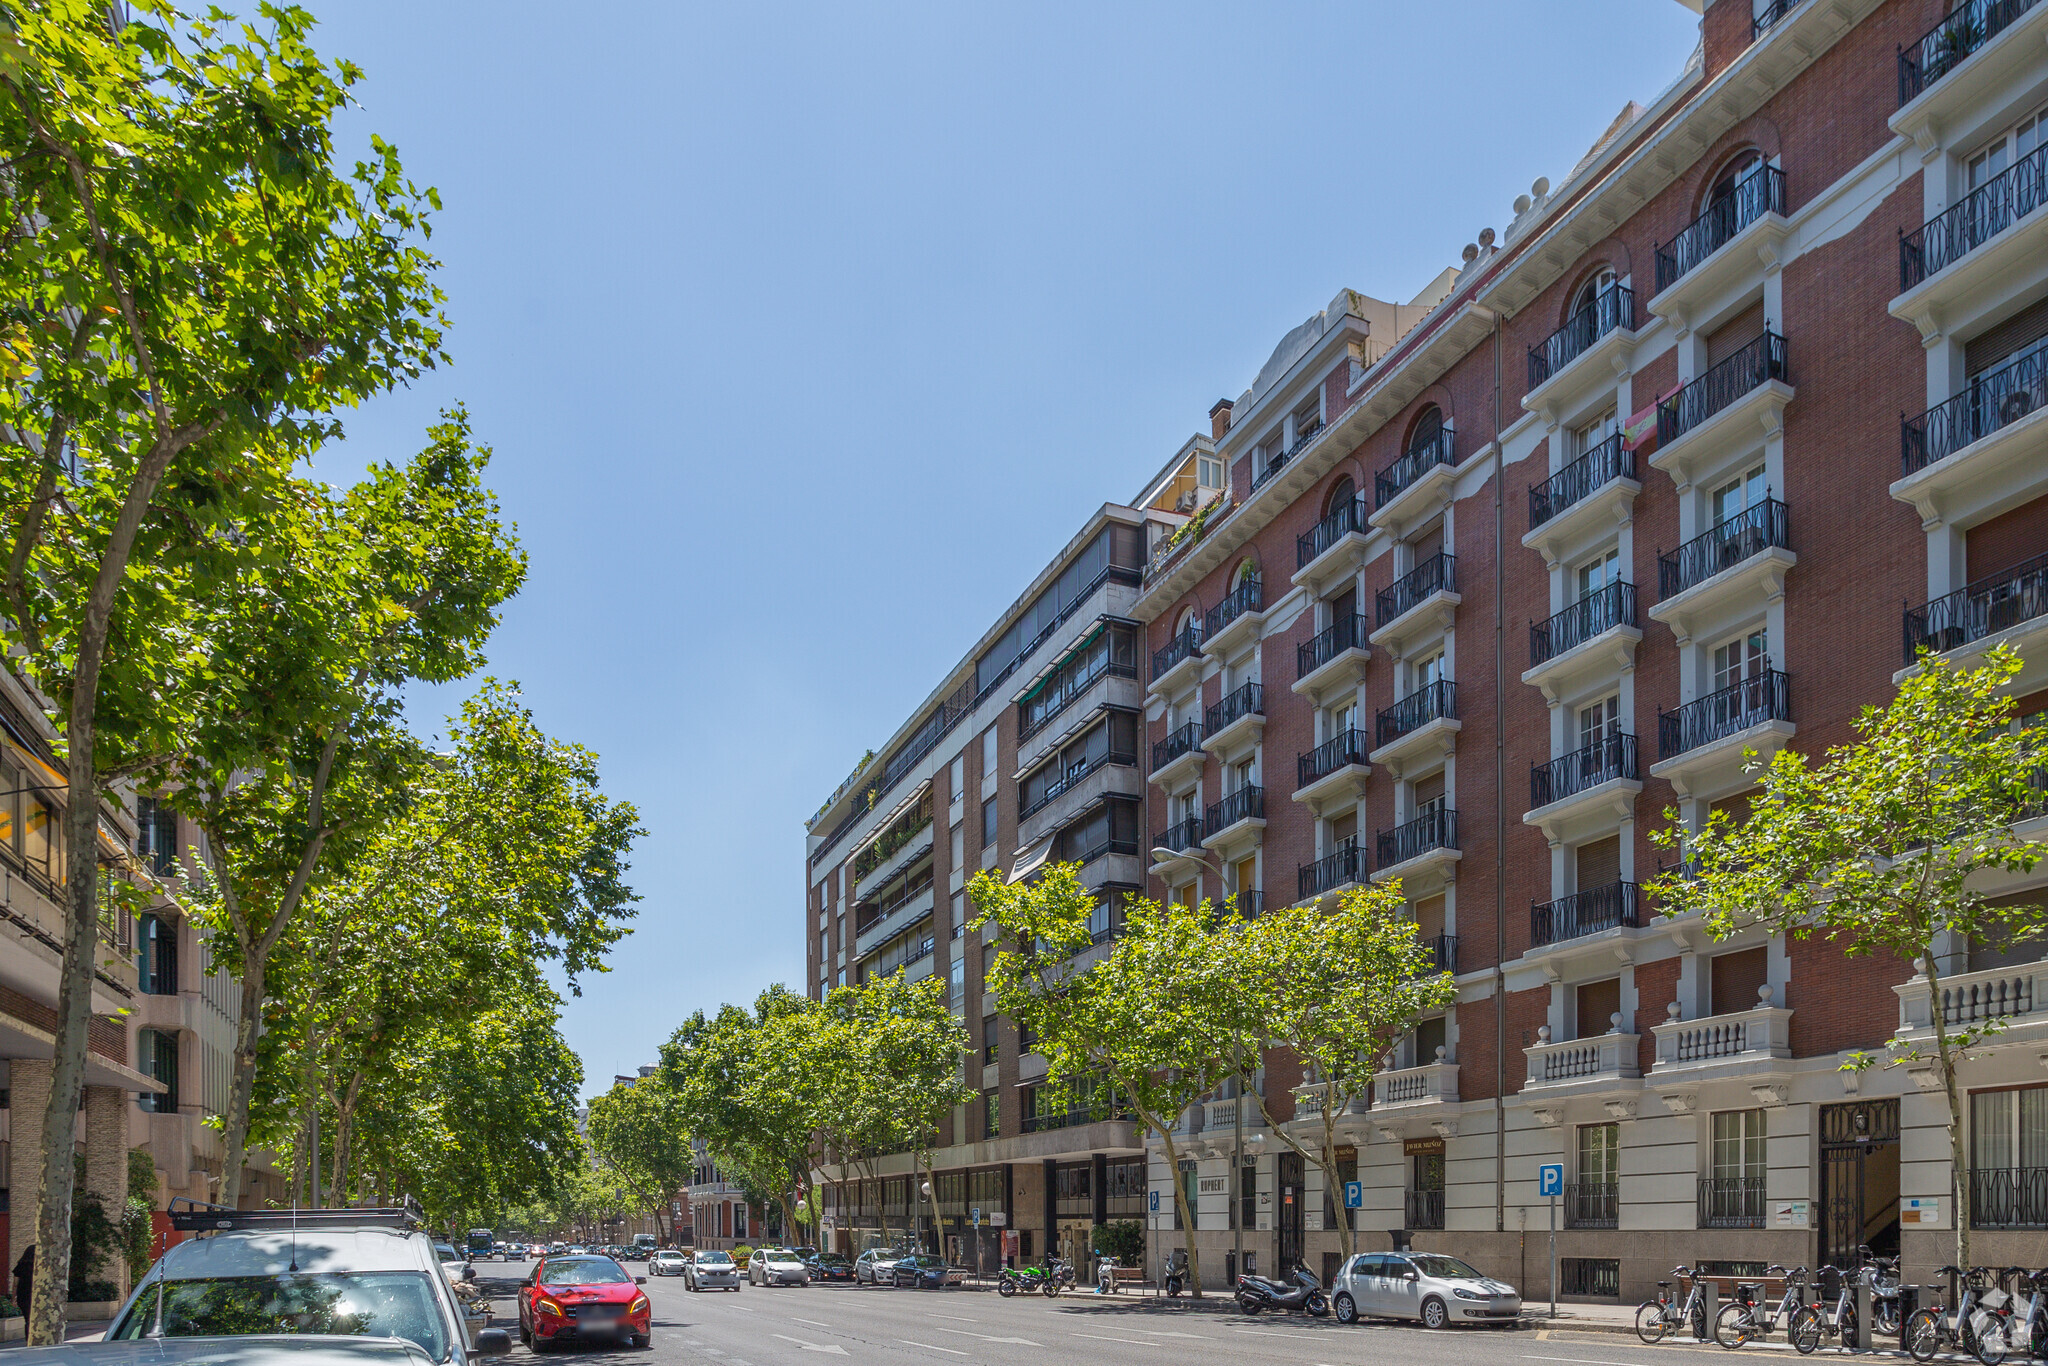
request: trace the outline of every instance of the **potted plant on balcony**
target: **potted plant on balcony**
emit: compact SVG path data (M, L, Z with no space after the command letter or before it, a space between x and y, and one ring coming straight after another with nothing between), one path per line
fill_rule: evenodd
M1971 1196L1959 1065L2006 1026L1999 1013L1944 1009L1943 957L1975 943L2038 936L2042 910L1990 899L1979 873L2028 873L2048 854L2048 845L2023 837L2016 824L2040 815L2045 728L2018 725L2007 686L2021 668L2018 654L2001 644L1976 668L1960 668L1925 650L1889 705L1865 708L1856 720L1857 740L1828 752L1818 763L1788 748L1763 764L1752 751L1747 769L1762 787L1741 824L1716 809L1700 829L1687 833L1674 809L1652 840L1685 853L1681 868L1659 874L1642 888L1669 916L1696 914L1717 939L1758 927L1799 937L1827 937L1846 957L1887 954L1916 966L1910 992L1925 991L1927 1031L1902 1027L1881 1055L1854 1053L1842 1070L1906 1067L1947 1101L1957 1264L1970 1265Z

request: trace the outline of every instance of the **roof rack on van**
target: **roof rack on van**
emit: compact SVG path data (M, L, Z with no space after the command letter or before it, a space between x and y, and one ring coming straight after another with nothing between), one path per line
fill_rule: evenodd
M173 1229L190 1233L256 1229L267 1230L357 1228L386 1228L407 1232L424 1229L426 1221L423 1209L413 1197L407 1196L401 1206L387 1207L296 1209L239 1209L182 1197L171 1198L166 1210Z

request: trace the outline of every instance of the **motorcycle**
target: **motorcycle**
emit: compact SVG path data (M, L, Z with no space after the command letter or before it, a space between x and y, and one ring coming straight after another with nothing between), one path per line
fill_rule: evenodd
M1236 1300L1242 1312L1249 1316L1267 1309L1282 1311L1300 1309L1315 1317L1328 1316L1329 1302L1319 1279L1305 1267L1298 1265L1285 1282L1247 1274L1239 1277L1236 1293Z
M1011 1297L1020 1292L1026 1293L1039 1292L1049 1297L1057 1297L1061 1286L1051 1268L1034 1266L1020 1269L1005 1267L999 1272L997 1290L1002 1297Z
M1047 1294L1057 1294L1060 1290L1073 1289L1077 1283L1076 1274L1071 1263L1059 1258L1050 1258L1048 1270L1055 1289L1047 1290Z
M1178 1297L1186 1288L1188 1270L1185 1252L1177 1251L1165 1258L1162 1269L1162 1285L1167 1297Z

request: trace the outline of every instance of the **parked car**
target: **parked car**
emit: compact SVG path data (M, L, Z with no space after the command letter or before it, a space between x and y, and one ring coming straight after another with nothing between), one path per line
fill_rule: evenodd
M808 1285L809 1272L802 1260L792 1250L784 1248L756 1248L748 1264L748 1283L765 1287L773 1285Z
M509 1355L511 1342L504 1330L479 1327L473 1337L436 1245L418 1226L415 1210L301 1210L294 1230L291 1211L230 1211L201 1206L197 1224L186 1211L172 1210L174 1227L184 1218L186 1231L208 1230L172 1247L151 1267L115 1317L105 1337L110 1342L166 1338L256 1338L287 1333L405 1339L438 1363L461 1366L473 1355Z
M740 1284L739 1269L729 1254L720 1250L699 1250L690 1256L684 1267L685 1288L689 1291L716 1289L738 1290Z
M594 1338L620 1340L643 1349L651 1341L651 1304L640 1287L645 1278L632 1277L614 1257L587 1255L545 1258L521 1286L518 1297L520 1339L539 1353L561 1340Z
M686 1260L683 1254L673 1249L665 1249L655 1252L649 1259L649 1274L657 1276L682 1275Z
M814 1255L806 1264L812 1280L822 1282L837 1281L850 1282L855 1279L854 1262L843 1254L835 1252L822 1252Z
M893 1283L890 1278L895 1264L902 1254L890 1249L870 1248L859 1255L854 1264L856 1284L880 1284Z
M895 1262L891 1271L891 1283L898 1288L940 1289L950 1284L959 1284L963 1278L961 1272L948 1267L943 1258L923 1252L903 1257Z
M83 1340L43 1347L14 1349L18 1360L60 1366L430 1366L432 1359L416 1344L404 1338L349 1337L309 1334L263 1335L228 1337L189 1337L96 1342Z
M1339 1322L1352 1323L1362 1318L1414 1319L1433 1329L1447 1324L1514 1320L1521 1312L1521 1298L1513 1286L1481 1274L1457 1257L1438 1253L1372 1254L1357 1254L1340 1271L1331 1288L1332 1305Z

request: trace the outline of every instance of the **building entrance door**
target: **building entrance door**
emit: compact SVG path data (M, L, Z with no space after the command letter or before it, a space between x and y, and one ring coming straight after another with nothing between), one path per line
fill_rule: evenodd
M1074 1269L1076 1276L1085 1282L1090 1274L1090 1245L1092 1230L1092 1220L1060 1220L1057 1232L1056 1255Z
M1820 1263L1850 1270L1858 1264L1858 1247L1868 1245L1880 1256L1897 1256L1900 1232L1899 1101L1895 1098L1821 1106Z
M1273 1275L1284 1279L1302 1261L1304 1252L1303 1191L1304 1164L1300 1154L1288 1152L1279 1155L1276 1164L1276 1266Z

